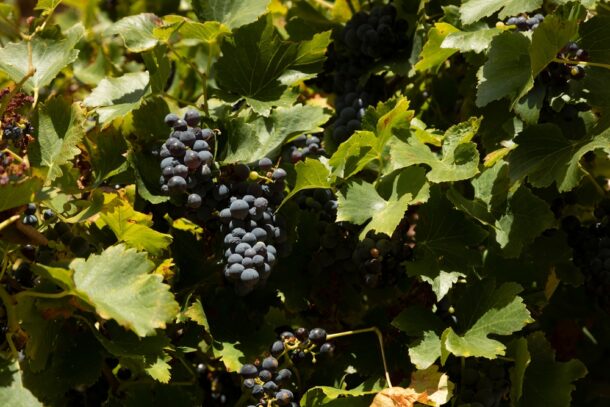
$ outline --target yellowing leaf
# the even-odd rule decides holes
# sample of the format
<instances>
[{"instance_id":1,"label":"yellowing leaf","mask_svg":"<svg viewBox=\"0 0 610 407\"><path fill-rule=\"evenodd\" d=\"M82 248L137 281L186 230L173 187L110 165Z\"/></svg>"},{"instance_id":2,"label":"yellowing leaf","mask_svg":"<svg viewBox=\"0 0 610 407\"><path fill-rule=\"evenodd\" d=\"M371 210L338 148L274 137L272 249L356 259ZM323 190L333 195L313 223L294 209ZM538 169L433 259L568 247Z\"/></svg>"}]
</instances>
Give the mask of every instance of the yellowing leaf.
<instances>
[{"instance_id":1,"label":"yellowing leaf","mask_svg":"<svg viewBox=\"0 0 610 407\"><path fill-rule=\"evenodd\" d=\"M141 250L145 250L154 255L160 255L168 248L172 241L171 235L160 233L151 228L152 224L152 216L135 211L129 202L116 195L107 194L105 199L111 199L105 206L100 215L101 221L107 225L115 234L120 241L126 243L130 246Z\"/></svg>"}]
</instances>

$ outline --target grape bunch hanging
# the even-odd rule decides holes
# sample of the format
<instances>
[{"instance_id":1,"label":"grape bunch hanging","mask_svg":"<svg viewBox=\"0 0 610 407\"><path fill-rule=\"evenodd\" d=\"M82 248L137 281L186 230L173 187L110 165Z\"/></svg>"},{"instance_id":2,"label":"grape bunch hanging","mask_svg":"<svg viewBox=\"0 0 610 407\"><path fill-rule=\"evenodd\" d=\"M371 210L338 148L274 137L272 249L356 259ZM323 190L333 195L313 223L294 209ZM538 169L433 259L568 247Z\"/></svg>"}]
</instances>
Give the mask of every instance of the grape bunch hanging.
<instances>
[{"instance_id":1,"label":"grape bunch hanging","mask_svg":"<svg viewBox=\"0 0 610 407\"><path fill-rule=\"evenodd\" d=\"M257 162L254 171L248 165L239 163L222 168L214 159L213 147L216 134L212 129L198 127L202 117L197 111L188 110L183 119L171 113L166 116L165 123L172 128L170 135L158 152L162 174L160 180L162 193L170 196L172 205L185 210L176 212L180 216L185 215L197 222L204 223L217 218L221 223L220 231L224 234L225 261L224 276L235 285L236 292L241 295L249 293L256 287L264 284L269 277L278 255L278 244L284 247L287 239L282 219L274 211L284 198L286 171L281 168L275 168L271 159L265 157Z\"/></svg>"},{"instance_id":2,"label":"grape bunch hanging","mask_svg":"<svg viewBox=\"0 0 610 407\"><path fill-rule=\"evenodd\" d=\"M252 399L257 403L248 407L285 406L296 407L295 396L289 388L292 383L293 373L291 369L282 366L292 366L297 362L308 360L315 363L318 356L331 357L334 351L334 345L327 341L327 332L321 328L315 328L310 331L302 327L293 331L284 331L275 342L271 345L269 355L253 364L244 364L240 370L240 374L243 380L243 387L249 392Z\"/></svg>"}]
</instances>

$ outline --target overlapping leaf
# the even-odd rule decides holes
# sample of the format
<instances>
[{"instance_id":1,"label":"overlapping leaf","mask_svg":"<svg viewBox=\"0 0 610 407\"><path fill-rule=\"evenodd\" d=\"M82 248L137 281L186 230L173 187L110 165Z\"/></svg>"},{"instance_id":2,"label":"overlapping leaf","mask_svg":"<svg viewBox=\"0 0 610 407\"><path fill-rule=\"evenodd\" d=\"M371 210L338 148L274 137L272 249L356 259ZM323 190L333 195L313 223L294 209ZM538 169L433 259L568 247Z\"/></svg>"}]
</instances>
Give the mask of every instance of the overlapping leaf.
<instances>
[{"instance_id":1,"label":"overlapping leaf","mask_svg":"<svg viewBox=\"0 0 610 407\"><path fill-rule=\"evenodd\" d=\"M296 97L291 88L296 82L310 78L321 70L326 48L330 40L330 32L316 34L311 40L296 43L283 41L268 17L261 17L258 21L238 29L230 40L225 41L221 48L222 56L216 64L218 85L222 90L246 99L247 103L258 113L268 115L271 108L275 106L289 106L295 101Z\"/></svg>"},{"instance_id":2,"label":"overlapping leaf","mask_svg":"<svg viewBox=\"0 0 610 407\"><path fill-rule=\"evenodd\" d=\"M36 71L24 84L24 88L29 91L37 91L51 82L65 66L75 61L79 53L75 46L84 34L84 28L80 23L66 32L66 39L43 38L36 35L31 42L31 56L32 64ZM14 82L19 82L25 77L29 69L28 63L29 59L28 44L24 41L14 43L9 43L0 49L0 69L8 74Z\"/></svg>"},{"instance_id":3,"label":"overlapping leaf","mask_svg":"<svg viewBox=\"0 0 610 407\"><path fill-rule=\"evenodd\" d=\"M314 133L320 131L322 125L328 121L329 117L320 107L299 104L288 108L275 108L268 117L264 117L253 115L241 116L228 123L229 136L223 161L227 163L242 162L253 162L273 152L288 138L307 133Z\"/></svg>"},{"instance_id":4,"label":"overlapping leaf","mask_svg":"<svg viewBox=\"0 0 610 407\"><path fill-rule=\"evenodd\" d=\"M392 235L410 204L425 202L429 196L429 187L425 180L424 169L417 167L413 167L403 170L394 180L391 196L387 200L380 196L374 185L364 182L354 182L350 184L345 192L340 194L338 198L338 206L337 221L347 221L357 224L362 224L371 219L360 234L362 239L370 231Z\"/></svg>"},{"instance_id":5,"label":"overlapping leaf","mask_svg":"<svg viewBox=\"0 0 610 407\"><path fill-rule=\"evenodd\" d=\"M500 355L504 355L506 347L503 343L489 337L491 335L509 335L519 330L532 320L523 300L516 295L523 289L515 283L506 283L496 288L494 280L485 280L477 283L472 283L467 287L467 292L462 295L456 307L458 311L458 320L465 329L464 334L458 334L451 328L447 328L442 336L442 346L454 355L467 357L472 356L492 359Z\"/></svg>"},{"instance_id":6,"label":"overlapping leaf","mask_svg":"<svg viewBox=\"0 0 610 407\"><path fill-rule=\"evenodd\" d=\"M38 136L29 149L30 159L33 165L37 167L43 167L47 172L47 183L63 175L62 167L68 164L81 151L77 146L82 140L85 134L84 127L84 114L80 107L76 104L71 105L61 98L54 98L41 107L35 120Z\"/></svg>"},{"instance_id":7,"label":"overlapping leaf","mask_svg":"<svg viewBox=\"0 0 610 407\"><path fill-rule=\"evenodd\" d=\"M84 105L88 107L96 108L101 123L107 123L126 114L139 107L143 99L150 91L149 82L150 78L149 73L145 72L128 73L118 78L109 78L103 79L93 91L83 101Z\"/></svg>"}]
</instances>

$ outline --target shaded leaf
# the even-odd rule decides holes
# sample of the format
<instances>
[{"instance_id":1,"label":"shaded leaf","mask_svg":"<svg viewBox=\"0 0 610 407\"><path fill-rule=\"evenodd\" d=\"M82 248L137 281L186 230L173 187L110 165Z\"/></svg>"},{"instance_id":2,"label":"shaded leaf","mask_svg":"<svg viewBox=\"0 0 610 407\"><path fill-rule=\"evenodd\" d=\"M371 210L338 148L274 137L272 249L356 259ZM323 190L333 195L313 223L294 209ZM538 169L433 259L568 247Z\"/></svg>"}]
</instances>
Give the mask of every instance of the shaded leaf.
<instances>
[{"instance_id":1,"label":"shaded leaf","mask_svg":"<svg viewBox=\"0 0 610 407\"><path fill-rule=\"evenodd\" d=\"M216 80L222 90L246 98L247 103L258 113L267 115L273 106L290 106L294 101L297 95L290 89L295 83L312 77L322 69L326 48L330 41L330 31L317 34L310 41L296 42L282 41L270 18L263 17L256 22L242 27L235 32L231 40L225 41L222 46L222 55L216 63Z\"/></svg>"},{"instance_id":2,"label":"shaded leaf","mask_svg":"<svg viewBox=\"0 0 610 407\"><path fill-rule=\"evenodd\" d=\"M0 389L0 405L15 407L42 407L43 405L31 392L28 388L25 387L22 380L21 373L18 362L3 358L0 358L0 383L2 383L2 387Z\"/></svg>"},{"instance_id":3,"label":"shaded leaf","mask_svg":"<svg viewBox=\"0 0 610 407\"><path fill-rule=\"evenodd\" d=\"M531 65L529 52L530 42L528 38L519 32L505 32L493 38L486 63L478 72L479 81L476 102L477 106L482 107L493 101L508 97L511 101L515 101L525 94L533 85L533 81L531 73Z\"/></svg>"},{"instance_id":4,"label":"shaded leaf","mask_svg":"<svg viewBox=\"0 0 610 407\"><path fill-rule=\"evenodd\" d=\"M320 131L322 126L330 117L319 107L299 104L288 108L278 108L273 110L268 118L258 116L250 117L240 117L228 123L229 136L226 148L226 152L223 163L231 163L240 162L251 163L270 154L280 147L285 139L307 133L314 133Z\"/></svg>"},{"instance_id":5,"label":"shaded leaf","mask_svg":"<svg viewBox=\"0 0 610 407\"><path fill-rule=\"evenodd\" d=\"M581 361L574 359L567 362L557 362L553 351L542 332L537 332L527 338L529 355L531 355L531 362L525 371L522 397L519 405L525 407L541 406L541 403L561 407L567 407L573 405L571 395L575 388L574 381L584 377L587 373L587 369Z\"/></svg>"}]
</instances>

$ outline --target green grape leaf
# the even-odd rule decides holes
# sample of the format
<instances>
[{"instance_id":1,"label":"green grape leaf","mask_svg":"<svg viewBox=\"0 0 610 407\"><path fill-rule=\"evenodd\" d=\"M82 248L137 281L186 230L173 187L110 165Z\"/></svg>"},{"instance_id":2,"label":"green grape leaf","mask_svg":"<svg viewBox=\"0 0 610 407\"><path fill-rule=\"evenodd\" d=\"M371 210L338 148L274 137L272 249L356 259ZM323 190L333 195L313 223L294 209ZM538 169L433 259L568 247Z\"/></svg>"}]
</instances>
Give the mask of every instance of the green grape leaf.
<instances>
[{"instance_id":1,"label":"green grape leaf","mask_svg":"<svg viewBox=\"0 0 610 407\"><path fill-rule=\"evenodd\" d=\"M608 63L610 60L610 15L594 15L580 26L580 35L581 37L580 44L588 53L589 60L595 62Z\"/></svg>"},{"instance_id":2,"label":"green grape leaf","mask_svg":"<svg viewBox=\"0 0 610 407\"><path fill-rule=\"evenodd\" d=\"M163 354L163 349L170 345L170 340L164 335L160 333L156 335L144 337L142 338L118 325L115 321L108 321L104 326L104 330L108 337L112 338L111 340L105 336L92 324L88 321L87 323L94 335L106 350L114 356L122 358L127 358L156 359L158 355Z\"/></svg>"},{"instance_id":3,"label":"green grape leaf","mask_svg":"<svg viewBox=\"0 0 610 407\"><path fill-rule=\"evenodd\" d=\"M214 341L213 345L210 347L213 357L220 358L229 372L238 372L243 364L245 363L245 354L236 346L241 346L239 342L232 343L230 342L226 342Z\"/></svg>"},{"instance_id":4,"label":"green grape leaf","mask_svg":"<svg viewBox=\"0 0 610 407\"><path fill-rule=\"evenodd\" d=\"M152 378L161 383L169 383L171 376L170 371L171 367L163 357L159 357L151 363L146 366L145 370Z\"/></svg>"},{"instance_id":5,"label":"green grape leaf","mask_svg":"<svg viewBox=\"0 0 610 407\"><path fill-rule=\"evenodd\" d=\"M578 32L578 22L575 18L567 20L563 19L556 15L548 15L540 24L538 28L533 31L532 40L530 51L532 76L535 77L555 58L559 52Z\"/></svg>"},{"instance_id":6,"label":"green grape leaf","mask_svg":"<svg viewBox=\"0 0 610 407\"><path fill-rule=\"evenodd\" d=\"M26 346L25 353L28 358L30 369L34 372L38 372L44 369L53 349L53 345L60 333L61 323L56 319L46 319L36 307L35 299L26 297L19 300L16 310L22 329L27 333L28 339Z\"/></svg>"},{"instance_id":7,"label":"green grape leaf","mask_svg":"<svg viewBox=\"0 0 610 407\"><path fill-rule=\"evenodd\" d=\"M274 108L268 118L254 115L247 116L241 116L227 123L229 137L227 142L223 164L241 162L249 163L254 162L263 157L271 154L280 147L286 139L307 133L315 133L321 131L321 126L328 121L329 115L325 114L322 108L314 106L298 104L287 108Z\"/></svg>"},{"instance_id":8,"label":"green grape leaf","mask_svg":"<svg viewBox=\"0 0 610 407\"><path fill-rule=\"evenodd\" d=\"M325 386L319 386L308 389L306 393L302 397L300 405L303 407L311 407L327 405L332 405L331 402L340 398L350 398L350 403L354 403L353 398L366 395L372 395L384 389L382 382L369 380L352 389L348 390Z\"/></svg>"},{"instance_id":9,"label":"green grape leaf","mask_svg":"<svg viewBox=\"0 0 610 407\"><path fill-rule=\"evenodd\" d=\"M416 368L421 370L426 369L432 365L441 355L441 340L438 334L433 331L425 331L422 339L416 344L409 346L409 356L411 361L416 367Z\"/></svg>"},{"instance_id":10,"label":"green grape leaf","mask_svg":"<svg viewBox=\"0 0 610 407\"><path fill-rule=\"evenodd\" d=\"M35 372L29 360L24 360L21 364L23 384L45 405L62 405L61 401L68 389L79 386L88 387L94 384L101 374L103 360L102 356L103 350L99 343L88 329L78 330L74 321L60 319L61 325L57 337L48 339L53 341L49 359L44 369Z\"/></svg>"},{"instance_id":11,"label":"green grape leaf","mask_svg":"<svg viewBox=\"0 0 610 407\"><path fill-rule=\"evenodd\" d=\"M0 405L15 407L42 407L43 405L31 392L29 389L24 386L21 373L18 362L10 359L0 358L0 384L2 385L0 388Z\"/></svg>"},{"instance_id":12,"label":"green grape leaf","mask_svg":"<svg viewBox=\"0 0 610 407\"><path fill-rule=\"evenodd\" d=\"M568 407L573 405L571 394L575 388L573 382L584 377L588 373L584 364L576 359L565 362L556 362L553 350L541 331L530 335L527 339L529 353L531 357L531 361L525 372L522 397L519 405L524 407L546 405L551 405L559 407Z\"/></svg>"},{"instance_id":13,"label":"green grape leaf","mask_svg":"<svg viewBox=\"0 0 610 407\"><path fill-rule=\"evenodd\" d=\"M172 241L172 235L161 233L152 228L153 223L151 215L146 214L135 211L131 204L114 194L105 194L106 200L105 206L100 215L101 221L113 231L119 242L124 242L129 246L137 249L146 251L155 256L160 256L168 249Z\"/></svg>"},{"instance_id":14,"label":"green grape leaf","mask_svg":"<svg viewBox=\"0 0 610 407\"><path fill-rule=\"evenodd\" d=\"M64 67L75 61L80 52L74 47L84 34L84 28L80 23L66 32L66 38L61 40L34 36L31 42L32 54L32 64L36 71L23 85L24 89L37 92L52 81ZM25 40L17 43L9 43L0 49L0 70L6 72L14 82L20 82L28 72L28 63L29 57L28 46Z\"/></svg>"},{"instance_id":15,"label":"green grape leaf","mask_svg":"<svg viewBox=\"0 0 610 407\"><path fill-rule=\"evenodd\" d=\"M440 318L433 313L430 309L417 305L404 309L398 316L396 316L392 321L392 325L410 336L417 337L423 337L424 333L430 331L441 333L445 327L445 325Z\"/></svg>"},{"instance_id":16,"label":"green grape leaf","mask_svg":"<svg viewBox=\"0 0 610 407\"><path fill-rule=\"evenodd\" d=\"M155 28L161 24L161 19L152 13L143 13L141 14L128 16L121 19L111 26L105 31L105 35L117 35L121 37L128 51L135 53L143 52L154 48L158 42L153 33Z\"/></svg>"},{"instance_id":17,"label":"green grape leaf","mask_svg":"<svg viewBox=\"0 0 610 407\"><path fill-rule=\"evenodd\" d=\"M505 354L505 345L494 339L489 338L489 335L509 335L519 330L532 321L530 314L522 299L517 294L523 290L517 283L506 283L496 288L494 280L483 280L483 281L471 283L466 289L456 307L457 319L467 328L463 335L458 334L451 328L447 328L443 336L443 347L449 352L457 356L470 357L483 357L491 359Z\"/></svg>"},{"instance_id":18,"label":"green grape leaf","mask_svg":"<svg viewBox=\"0 0 610 407\"><path fill-rule=\"evenodd\" d=\"M461 212L454 209L449 202L442 194L439 188L432 188L429 202L418 210L419 216L417 231L417 245L415 251L416 261L410 263L406 273L412 276L425 276L433 280L440 277L441 271L467 273L473 265L481 263L480 253L468 247L478 245L487 236L487 232L479 226L469 221Z\"/></svg>"},{"instance_id":19,"label":"green grape leaf","mask_svg":"<svg viewBox=\"0 0 610 407\"><path fill-rule=\"evenodd\" d=\"M125 158L128 148L124 138L116 129L110 127L103 131L90 133L89 136L95 141L88 148L88 152L91 159L92 168L95 178L95 185L100 185L103 181L121 173L125 172L128 168Z\"/></svg>"},{"instance_id":20,"label":"green grape leaf","mask_svg":"<svg viewBox=\"0 0 610 407\"><path fill-rule=\"evenodd\" d=\"M531 357L528 348L527 338L517 338L509 343L505 354L514 361L514 366L510 368L509 372L511 384L510 396L512 400L518 400L521 398L523 391L523 387L525 372L531 361Z\"/></svg>"},{"instance_id":21,"label":"green grape leaf","mask_svg":"<svg viewBox=\"0 0 610 407\"><path fill-rule=\"evenodd\" d=\"M189 319L193 321L204 328L207 333L211 332L209 324L202 305L200 300L198 299L192 303L181 315L181 316Z\"/></svg>"},{"instance_id":22,"label":"green grape leaf","mask_svg":"<svg viewBox=\"0 0 610 407\"><path fill-rule=\"evenodd\" d=\"M104 78L83 102L85 106L95 108L99 116L100 123L106 124L117 118L124 116L141 105L143 99L150 91L150 77L149 72L142 72L128 73L120 77L114 78Z\"/></svg>"},{"instance_id":23,"label":"green grape leaf","mask_svg":"<svg viewBox=\"0 0 610 407\"><path fill-rule=\"evenodd\" d=\"M446 23L436 23L434 27L429 30L428 39L421 53L421 60L415 65L415 69L422 71L432 70L434 72L438 72L438 71L445 60L458 51L458 48L454 48L442 47L443 42L447 36L453 33L459 32L459 30L450 24Z\"/></svg>"},{"instance_id":24,"label":"green grape leaf","mask_svg":"<svg viewBox=\"0 0 610 407\"><path fill-rule=\"evenodd\" d=\"M57 97L44 104L39 110L34 120L34 125L37 130L37 136L35 141L29 148L30 159L33 167L43 167L47 172L47 183L61 177L64 173L61 167L66 165L81 152L77 146L82 140L85 134L84 125L85 118L82 110L77 103L71 105L63 98Z\"/></svg>"},{"instance_id":25,"label":"green grape leaf","mask_svg":"<svg viewBox=\"0 0 610 407\"><path fill-rule=\"evenodd\" d=\"M255 21L266 11L269 0L192 0L192 5L195 12L201 20L211 20L220 22L232 29L237 28Z\"/></svg>"},{"instance_id":26,"label":"green grape leaf","mask_svg":"<svg viewBox=\"0 0 610 407\"><path fill-rule=\"evenodd\" d=\"M367 131L357 131L347 140L340 144L337 150L328 161L333 169L333 175L342 178L347 179L356 174L366 167L371 161L375 160L378 156L376 148L378 140L374 133Z\"/></svg>"},{"instance_id":27,"label":"green grape leaf","mask_svg":"<svg viewBox=\"0 0 610 407\"><path fill-rule=\"evenodd\" d=\"M127 161L134 172L136 189L139 195L145 200L154 204L158 204L168 201L170 197L162 195L160 188L159 181L160 171L158 157L142 152L136 152L132 150L128 152Z\"/></svg>"},{"instance_id":28,"label":"green grape leaf","mask_svg":"<svg viewBox=\"0 0 610 407\"><path fill-rule=\"evenodd\" d=\"M127 249L121 244L108 248L99 255L92 255L87 260L77 259L70 264L70 268L74 271L75 294L93 306L101 317L107 319L113 319L123 326L132 330L140 336L147 336L153 334L157 328L164 328L167 322L172 320L178 312L179 307L169 290L169 286L162 283L162 277L158 275L149 273L154 269L154 264L148 260L146 254L137 252L133 249Z\"/></svg>"},{"instance_id":29,"label":"green grape leaf","mask_svg":"<svg viewBox=\"0 0 610 407\"><path fill-rule=\"evenodd\" d=\"M439 47L446 49L457 49L461 52L468 52L472 51L476 53L480 53L488 49L494 37L503 32L501 29L495 28L487 28L485 29L479 29L475 31L459 31L453 32L446 36Z\"/></svg>"},{"instance_id":30,"label":"green grape leaf","mask_svg":"<svg viewBox=\"0 0 610 407\"><path fill-rule=\"evenodd\" d=\"M460 8L460 12L461 20L465 25L473 23L485 17L487 17L499 11L499 18L503 19L507 17L529 12L540 8L542 4L542 0L468 0L463 2Z\"/></svg>"},{"instance_id":31,"label":"green grape leaf","mask_svg":"<svg viewBox=\"0 0 610 407\"><path fill-rule=\"evenodd\" d=\"M38 0L35 7L33 8L36 10L42 10L43 14L47 15L54 11L57 6L63 1L61 0Z\"/></svg>"},{"instance_id":32,"label":"green grape leaf","mask_svg":"<svg viewBox=\"0 0 610 407\"><path fill-rule=\"evenodd\" d=\"M172 68L170 60L168 56L168 50L166 46L161 45L155 47L149 51L141 53L144 61L146 68L150 76L150 81L151 93L156 94L163 93L170 77Z\"/></svg>"},{"instance_id":33,"label":"green grape leaf","mask_svg":"<svg viewBox=\"0 0 610 407\"><path fill-rule=\"evenodd\" d=\"M0 187L0 211L3 211L27 204L33 201L36 194L43 187L43 179L31 177L17 183L11 183L1 186Z\"/></svg>"},{"instance_id":34,"label":"green grape leaf","mask_svg":"<svg viewBox=\"0 0 610 407\"><path fill-rule=\"evenodd\" d=\"M584 174L579 163L581 158L588 152L598 149L607 148L610 142L610 129L598 135L593 135L576 140L568 139L563 135L561 129L554 124L546 123L541 125L531 126L524 130L514 141L519 145L509 156L511 179L516 180L527 177L529 182L535 187L542 188L556 183L558 190L562 192L569 191L576 187Z\"/></svg>"},{"instance_id":35,"label":"green grape leaf","mask_svg":"<svg viewBox=\"0 0 610 407\"><path fill-rule=\"evenodd\" d=\"M362 224L371 218L371 220L364 228L359 236L362 240L370 230L391 235L399 224L405 212L410 204L425 202L429 196L429 186L425 179L425 171L418 167L403 169L394 180L391 195L387 201L380 195L372 184L360 181L350 183L346 191L338 195L338 204L337 221L347 221L357 224Z\"/></svg>"},{"instance_id":36,"label":"green grape leaf","mask_svg":"<svg viewBox=\"0 0 610 407\"><path fill-rule=\"evenodd\" d=\"M476 102L477 106L482 107L493 101L507 97L513 101L518 100L534 85L531 73L531 64L529 52L530 48L530 40L524 35L518 32L505 32L493 38L488 54L487 61L478 73L479 82Z\"/></svg>"},{"instance_id":37,"label":"green grape leaf","mask_svg":"<svg viewBox=\"0 0 610 407\"><path fill-rule=\"evenodd\" d=\"M555 218L548 205L545 201L535 195L526 187L522 185L508 200L508 204L506 212L496 221L496 240L500 245L506 257L516 257L520 255L524 247L534 241L535 238L554 224Z\"/></svg>"},{"instance_id":38,"label":"green grape leaf","mask_svg":"<svg viewBox=\"0 0 610 407\"><path fill-rule=\"evenodd\" d=\"M514 110L518 117L526 123L530 125L533 125L538 123L540 117L540 113L543 107L547 90L546 86L538 81L531 90L517 101L514 106Z\"/></svg>"},{"instance_id":39,"label":"green grape leaf","mask_svg":"<svg viewBox=\"0 0 610 407\"><path fill-rule=\"evenodd\" d=\"M502 211L506 202L510 185L509 168L508 164L503 161L499 161L491 167L487 168L477 177L472 180L475 197L485 203L491 213L498 213Z\"/></svg>"},{"instance_id":40,"label":"green grape leaf","mask_svg":"<svg viewBox=\"0 0 610 407\"><path fill-rule=\"evenodd\" d=\"M447 197L456 208L481 222L486 225L494 225L495 219L489 211L489 209L485 202L477 198L471 200L467 199L459 192L455 188L451 188L447 193Z\"/></svg>"},{"instance_id":41,"label":"green grape leaf","mask_svg":"<svg viewBox=\"0 0 610 407\"><path fill-rule=\"evenodd\" d=\"M290 106L297 96L292 90L292 86L299 81L311 78L321 70L325 57L326 48L330 41L330 31L317 34L309 41L297 42L282 41L273 24L270 17L263 17L256 22L242 27L235 32L231 40L225 41L221 47L222 55L216 63L216 80L221 90L245 98L248 104L258 113L268 115L273 106Z\"/></svg>"},{"instance_id":42,"label":"green grape leaf","mask_svg":"<svg viewBox=\"0 0 610 407\"><path fill-rule=\"evenodd\" d=\"M479 154L475 143L471 142L480 125L481 119L471 118L470 120L450 127L445 134L440 157L416 137L410 137L407 143L397 138L392 138L388 144L388 152L389 156L386 160L385 173L389 173L397 169L412 166L418 164L425 164L432 168L427 175L428 181L436 183L461 180L470 178L478 173Z\"/></svg>"},{"instance_id":43,"label":"green grape leaf","mask_svg":"<svg viewBox=\"0 0 610 407\"><path fill-rule=\"evenodd\" d=\"M404 97L397 99L393 99L377 106L375 113L379 115L376 126L376 135L378 138L377 150L381 151L391 138L394 132L400 129L408 128L410 122L414 115L414 111L408 110L409 106L409 101Z\"/></svg>"},{"instance_id":44,"label":"green grape leaf","mask_svg":"<svg viewBox=\"0 0 610 407\"><path fill-rule=\"evenodd\" d=\"M219 39L231 32L225 25L215 21L207 21L203 23L197 22L183 16L175 15L171 15L163 17L165 25L154 29L153 34L157 39L164 42L168 42L174 33L178 33L183 39L196 40L208 45L212 45L217 43Z\"/></svg>"},{"instance_id":45,"label":"green grape leaf","mask_svg":"<svg viewBox=\"0 0 610 407\"><path fill-rule=\"evenodd\" d=\"M460 278L466 276L462 273L453 271L449 272L442 270L440 270L437 276L432 276L420 275L422 280L429 283L433 292L435 293L437 300L441 300L448 292L451 288Z\"/></svg>"},{"instance_id":46,"label":"green grape leaf","mask_svg":"<svg viewBox=\"0 0 610 407\"><path fill-rule=\"evenodd\" d=\"M290 199L301 190L310 189L326 189L331 188L331 174L329 168L320 161L308 158L305 161L299 162L295 165L296 177L295 185L293 189L285 198L281 205L282 205Z\"/></svg>"}]
</instances>

